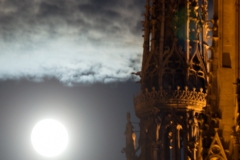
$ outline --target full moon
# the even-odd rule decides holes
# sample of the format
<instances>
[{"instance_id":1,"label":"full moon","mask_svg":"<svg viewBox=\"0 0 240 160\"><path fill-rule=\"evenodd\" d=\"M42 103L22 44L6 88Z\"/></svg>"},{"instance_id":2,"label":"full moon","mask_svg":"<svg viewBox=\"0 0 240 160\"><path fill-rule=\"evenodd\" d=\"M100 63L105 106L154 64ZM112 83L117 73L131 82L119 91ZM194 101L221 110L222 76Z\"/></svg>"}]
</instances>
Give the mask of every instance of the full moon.
<instances>
[{"instance_id":1,"label":"full moon","mask_svg":"<svg viewBox=\"0 0 240 160\"><path fill-rule=\"evenodd\" d=\"M31 134L31 141L34 148L40 155L47 157L54 157L58 155L64 151L67 146L68 142L68 133L65 127L59 122L55 120L51 119L46 119L37 123L34 127Z\"/></svg>"}]
</instances>

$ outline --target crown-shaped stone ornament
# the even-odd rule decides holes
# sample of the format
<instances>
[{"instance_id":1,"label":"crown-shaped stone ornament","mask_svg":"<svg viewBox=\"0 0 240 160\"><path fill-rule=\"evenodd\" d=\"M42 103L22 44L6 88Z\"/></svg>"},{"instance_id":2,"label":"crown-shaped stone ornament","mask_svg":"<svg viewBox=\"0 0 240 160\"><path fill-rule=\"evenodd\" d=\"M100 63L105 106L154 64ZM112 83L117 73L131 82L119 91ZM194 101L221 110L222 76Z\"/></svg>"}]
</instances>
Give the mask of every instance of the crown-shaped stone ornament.
<instances>
[{"instance_id":1,"label":"crown-shaped stone ornament","mask_svg":"<svg viewBox=\"0 0 240 160\"><path fill-rule=\"evenodd\" d=\"M152 91L148 91L148 89L145 90L145 92L135 96L134 100L135 110L137 115L139 116L147 110L151 111L152 109L153 108L166 109L170 107L173 107L177 109L201 111L206 105L206 99L207 93L204 93L202 88L201 87L199 91L196 91L196 87L191 90L189 90L187 86L182 90L178 85L177 89L173 90L170 86L168 89L163 89L162 87L157 91L153 86Z\"/></svg>"}]
</instances>

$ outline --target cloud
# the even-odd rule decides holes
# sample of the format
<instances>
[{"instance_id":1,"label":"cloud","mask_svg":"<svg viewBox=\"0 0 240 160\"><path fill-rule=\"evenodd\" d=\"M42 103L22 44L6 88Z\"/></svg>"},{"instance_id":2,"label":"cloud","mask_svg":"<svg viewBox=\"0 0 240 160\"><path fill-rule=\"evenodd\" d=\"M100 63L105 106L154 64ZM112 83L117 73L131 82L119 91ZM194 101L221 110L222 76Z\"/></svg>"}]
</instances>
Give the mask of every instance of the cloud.
<instances>
[{"instance_id":1,"label":"cloud","mask_svg":"<svg viewBox=\"0 0 240 160\"><path fill-rule=\"evenodd\" d=\"M129 79L132 72L140 70L142 47L141 26L140 22L143 17L141 17L144 7L144 0L131 0L127 1L115 0L40 0L0 0L0 46L1 50L0 55L0 79L4 80L11 79L20 79L24 78L39 81L45 78L57 78L62 82L69 85L76 83L85 83L104 82L123 81Z\"/></svg>"}]
</instances>

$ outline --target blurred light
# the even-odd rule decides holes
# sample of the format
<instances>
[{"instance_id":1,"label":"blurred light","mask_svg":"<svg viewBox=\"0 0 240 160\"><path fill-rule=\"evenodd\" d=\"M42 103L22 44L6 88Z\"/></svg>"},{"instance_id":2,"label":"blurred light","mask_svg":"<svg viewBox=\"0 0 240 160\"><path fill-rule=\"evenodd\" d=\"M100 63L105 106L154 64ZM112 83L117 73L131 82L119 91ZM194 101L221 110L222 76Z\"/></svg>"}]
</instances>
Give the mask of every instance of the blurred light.
<instances>
[{"instance_id":1,"label":"blurred light","mask_svg":"<svg viewBox=\"0 0 240 160\"><path fill-rule=\"evenodd\" d=\"M48 157L54 157L58 155L64 151L67 146L68 142L68 134L66 129L62 124L55 120L51 119L46 119L37 123L33 129L31 135L31 141L34 148L37 152L43 156Z\"/></svg>"}]
</instances>

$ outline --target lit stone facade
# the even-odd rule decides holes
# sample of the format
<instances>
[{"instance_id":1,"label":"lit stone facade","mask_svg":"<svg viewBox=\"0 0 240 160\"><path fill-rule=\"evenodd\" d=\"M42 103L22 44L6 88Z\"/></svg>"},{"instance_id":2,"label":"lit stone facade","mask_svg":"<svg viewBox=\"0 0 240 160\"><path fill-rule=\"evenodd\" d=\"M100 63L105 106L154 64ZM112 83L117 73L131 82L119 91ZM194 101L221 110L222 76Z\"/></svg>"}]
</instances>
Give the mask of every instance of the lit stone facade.
<instances>
[{"instance_id":1,"label":"lit stone facade","mask_svg":"<svg viewBox=\"0 0 240 160\"><path fill-rule=\"evenodd\" d=\"M240 90L239 70L240 68L240 27L239 0L192 0L146 0L146 10L143 23L144 33L142 69L136 75L140 76L141 89L141 93L134 98L135 112L140 121L140 133L137 138L129 116L125 134L126 136L126 147L122 150L126 153L127 160L240 160L240 133L239 102L240 98L238 94ZM213 12L213 17L209 16L209 10ZM139 150L140 154L136 154Z\"/></svg>"}]
</instances>

